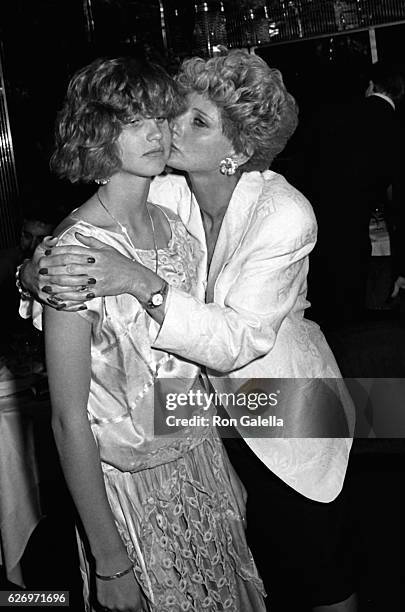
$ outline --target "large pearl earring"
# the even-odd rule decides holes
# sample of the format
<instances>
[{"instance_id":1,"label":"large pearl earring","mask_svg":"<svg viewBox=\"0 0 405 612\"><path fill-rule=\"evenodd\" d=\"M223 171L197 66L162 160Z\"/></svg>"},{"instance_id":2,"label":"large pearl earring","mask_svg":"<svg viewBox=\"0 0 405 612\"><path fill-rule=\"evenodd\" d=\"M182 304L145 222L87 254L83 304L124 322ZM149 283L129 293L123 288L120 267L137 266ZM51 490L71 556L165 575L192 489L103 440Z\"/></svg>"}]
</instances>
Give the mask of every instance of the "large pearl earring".
<instances>
[{"instance_id":1,"label":"large pearl earring","mask_svg":"<svg viewBox=\"0 0 405 612\"><path fill-rule=\"evenodd\" d=\"M234 159L230 157L226 157L225 159L221 160L219 168L221 173L221 174L229 176L231 176L235 174L238 167L237 163Z\"/></svg>"}]
</instances>

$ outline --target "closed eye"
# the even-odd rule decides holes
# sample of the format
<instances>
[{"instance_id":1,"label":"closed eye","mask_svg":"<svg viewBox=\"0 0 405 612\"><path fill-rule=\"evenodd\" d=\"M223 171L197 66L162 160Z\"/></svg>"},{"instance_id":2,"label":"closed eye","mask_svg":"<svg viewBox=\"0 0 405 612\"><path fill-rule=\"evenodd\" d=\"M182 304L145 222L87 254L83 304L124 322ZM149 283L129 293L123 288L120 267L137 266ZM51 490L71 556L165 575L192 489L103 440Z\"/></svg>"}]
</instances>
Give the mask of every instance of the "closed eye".
<instances>
[{"instance_id":1,"label":"closed eye","mask_svg":"<svg viewBox=\"0 0 405 612\"><path fill-rule=\"evenodd\" d=\"M206 127L207 125L205 121L204 121L199 117L194 117L193 122L197 127Z\"/></svg>"},{"instance_id":2,"label":"closed eye","mask_svg":"<svg viewBox=\"0 0 405 612\"><path fill-rule=\"evenodd\" d=\"M134 117L129 123L129 125L136 127L137 127L141 125L143 121L143 118L138 117Z\"/></svg>"}]
</instances>

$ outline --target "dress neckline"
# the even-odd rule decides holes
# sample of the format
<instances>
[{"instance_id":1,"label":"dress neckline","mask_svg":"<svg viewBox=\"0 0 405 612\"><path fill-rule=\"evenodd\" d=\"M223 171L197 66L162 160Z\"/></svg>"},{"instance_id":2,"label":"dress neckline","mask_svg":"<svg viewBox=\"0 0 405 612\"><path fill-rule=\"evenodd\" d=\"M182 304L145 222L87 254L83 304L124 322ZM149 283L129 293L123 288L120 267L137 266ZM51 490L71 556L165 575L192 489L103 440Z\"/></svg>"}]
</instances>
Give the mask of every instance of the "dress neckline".
<instances>
[{"instance_id":1,"label":"dress neckline","mask_svg":"<svg viewBox=\"0 0 405 612\"><path fill-rule=\"evenodd\" d=\"M75 223L82 223L92 228L94 228L102 232L105 232L115 237L120 237L125 244L130 246L131 250L135 250L136 252L149 253L155 253L155 249L143 249L135 246L127 239L123 233L111 230L97 226L92 223L80 218L75 215L80 207L78 207L70 212L69 217L72 217ZM177 220L169 218L167 214L163 211L161 207L155 204L150 203L160 209L165 216L168 222L170 227L171 235L168 241L167 246L163 247L157 249L158 252L166 252L172 250L175 236L173 228L175 225Z\"/></svg>"}]
</instances>

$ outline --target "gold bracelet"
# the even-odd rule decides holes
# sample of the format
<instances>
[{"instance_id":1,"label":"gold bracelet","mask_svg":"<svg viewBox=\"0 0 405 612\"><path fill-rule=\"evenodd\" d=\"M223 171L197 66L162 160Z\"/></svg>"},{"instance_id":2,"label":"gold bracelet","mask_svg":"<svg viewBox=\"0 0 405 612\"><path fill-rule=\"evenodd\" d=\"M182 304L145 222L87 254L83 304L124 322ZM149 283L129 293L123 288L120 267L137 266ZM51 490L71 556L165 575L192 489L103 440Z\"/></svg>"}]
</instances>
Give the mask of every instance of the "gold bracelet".
<instances>
[{"instance_id":1,"label":"gold bracelet","mask_svg":"<svg viewBox=\"0 0 405 612\"><path fill-rule=\"evenodd\" d=\"M108 575L102 575L96 572L95 574L97 578L101 580L108 581L116 579L121 577L129 573L134 567L134 563L130 563L132 564L126 569L115 573L116 574Z\"/></svg>"}]
</instances>

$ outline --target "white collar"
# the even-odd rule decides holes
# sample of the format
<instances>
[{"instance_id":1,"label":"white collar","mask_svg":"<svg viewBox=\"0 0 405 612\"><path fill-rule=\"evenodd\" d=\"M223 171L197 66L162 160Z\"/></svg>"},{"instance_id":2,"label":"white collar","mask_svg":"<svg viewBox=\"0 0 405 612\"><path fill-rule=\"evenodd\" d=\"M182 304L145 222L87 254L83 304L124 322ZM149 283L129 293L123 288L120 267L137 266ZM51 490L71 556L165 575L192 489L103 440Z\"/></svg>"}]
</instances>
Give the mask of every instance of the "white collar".
<instances>
[{"instance_id":1,"label":"white collar","mask_svg":"<svg viewBox=\"0 0 405 612\"><path fill-rule=\"evenodd\" d=\"M383 93L377 92L372 92L369 97L374 96L380 97L381 98L388 102L392 107L395 111L396 109L396 107L394 102L390 97Z\"/></svg>"}]
</instances>

